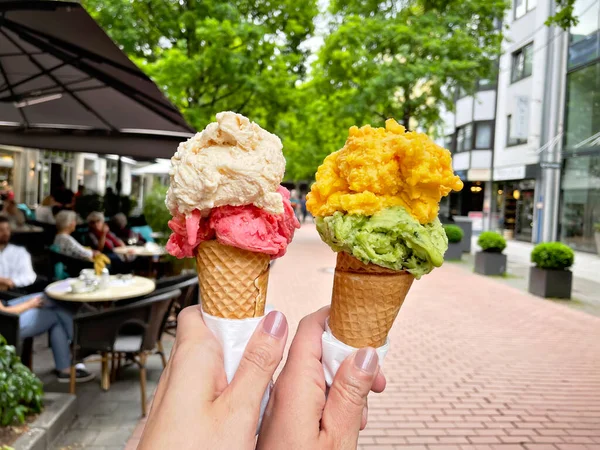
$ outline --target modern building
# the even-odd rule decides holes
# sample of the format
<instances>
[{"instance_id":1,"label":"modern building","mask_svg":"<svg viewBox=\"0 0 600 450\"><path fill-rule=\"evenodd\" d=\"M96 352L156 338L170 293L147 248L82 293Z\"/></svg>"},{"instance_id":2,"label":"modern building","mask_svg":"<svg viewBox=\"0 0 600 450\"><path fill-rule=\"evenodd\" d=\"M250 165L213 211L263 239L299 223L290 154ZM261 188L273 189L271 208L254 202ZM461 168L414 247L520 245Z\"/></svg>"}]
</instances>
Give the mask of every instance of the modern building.
<instances>
[{"instance_id":1,"label":"modern building","mask_svg":"<svg viewBox=\"0 0 600 450\"><path fill-rule=\"evenodd\" d=\"M595 251L594 226L600 219L600 2L596 0L577 0L575 12L580 23L568 32L545 25L546 19L555 12L555 0L515 0L505 20L507 30L496 82L480 82L475 96L457 96L454 113L445 116L446 146L453 151L454 169L465 182L465 189L450 200L450 209L453 214L472 217L475 230L490 229L501 231L508 237L533 242L559 239L580 250Z\"/></svg>"},{"instance_id":2,"label":"modern building","mask_svg":"<svg viewBox=\"0 0 600 450\"><path fill-rule=\"evenodd\" d=\"M600 2L596 0L577 0L574 11L580 17L579 24L570 30L566 70L566 96L564 114L564 128L563 166L561 185L561 203L558 228L560 240L579 250L600 252L594 240L594 225L600 224L600 33Z\"/></svg>"}]
</instances>

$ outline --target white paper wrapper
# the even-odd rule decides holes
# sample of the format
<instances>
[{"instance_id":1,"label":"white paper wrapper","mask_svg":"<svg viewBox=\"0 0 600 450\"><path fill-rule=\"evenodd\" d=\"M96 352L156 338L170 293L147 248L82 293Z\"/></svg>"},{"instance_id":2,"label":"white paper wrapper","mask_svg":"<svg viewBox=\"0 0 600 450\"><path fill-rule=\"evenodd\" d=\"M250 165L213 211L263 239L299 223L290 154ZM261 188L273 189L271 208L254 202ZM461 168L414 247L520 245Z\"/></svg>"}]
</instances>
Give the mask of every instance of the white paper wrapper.
<instances>
[{"instance_id":1,"label":"white paper wrapper","mask_svg":"<svg viewBox=\"0 0 600 450\"><path fill-rule=\"evenodd\" d=\"M228 319L216 317L208 314L202 311L204 321L207 326L213 333L221 344L223 349L224 363L224 367L228 383L233 379L241 360L249 340L264 316L255 318L243 319ZM260 427L263 415L269 399L271 385L269 385L262 398L260 410L260 415L257 432ZM266 313L270 312L273 308L266 307Z\"/></svg>"},{"instance_id":2,"label":"white paper wrapper","mask_svg":"<svg viewBox=\"0 0 600 450\"><path fill-rule=\"evenodd\" d=\"M334 337L329 327L329 319L326 320L326 328L322 336L322 362L324 370L326 382L328 387L332 385L335 375L344 360L358 349L345 344ZM376 349L379 359L379 366L382 367L384 359L389 349L390 343L389 337L383 346Z\"/></svg>"}]
</instances>

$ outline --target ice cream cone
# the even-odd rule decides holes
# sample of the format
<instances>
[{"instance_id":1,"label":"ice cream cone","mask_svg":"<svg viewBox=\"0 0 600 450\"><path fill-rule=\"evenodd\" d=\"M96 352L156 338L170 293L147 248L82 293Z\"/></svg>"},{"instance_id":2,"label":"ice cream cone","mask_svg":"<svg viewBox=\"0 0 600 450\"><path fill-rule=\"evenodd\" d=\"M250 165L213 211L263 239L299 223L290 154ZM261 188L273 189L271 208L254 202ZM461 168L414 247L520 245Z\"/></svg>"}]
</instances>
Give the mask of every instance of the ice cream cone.
<instances>
[{"instance_id":1,"label":"ice cream cone","mask_svg":"<svg viewBox=\"0 0 600 450\"><path fill-rule=\"evenodd\" d=\"M345 252L340 252L337 257L329 325L333 334L337 339L350 346L357 348L369 346L377 348L384 344L395 319L412 284L414 276L407 272L398 272L372 264L365 264Z\"/></svg>"},{"instance_id":2,"label":"ice cream cone","mask_svg":"<svg viewBox=\"0 0 600 450\"><path fill-rule=\"evenodd\" d=\"M270 258L267 254L252 252L221 244L215 240L202 242L196 249L196 257L201 296L202 307L205 312L213 316L232 319L242 319L263 316L265 308Z\"/></svg>"}]
</instances>

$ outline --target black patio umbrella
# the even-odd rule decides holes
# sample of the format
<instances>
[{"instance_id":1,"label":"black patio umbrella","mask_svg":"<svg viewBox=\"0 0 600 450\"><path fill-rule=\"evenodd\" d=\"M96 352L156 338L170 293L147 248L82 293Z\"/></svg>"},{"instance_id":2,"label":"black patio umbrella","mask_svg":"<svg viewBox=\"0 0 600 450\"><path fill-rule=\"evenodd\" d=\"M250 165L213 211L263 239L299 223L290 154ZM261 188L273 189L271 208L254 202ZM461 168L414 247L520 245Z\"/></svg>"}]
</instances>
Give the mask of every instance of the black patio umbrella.
<instances>
[{"instance_id":1,"label":"black patio umbrella","mask_svg":"<svg viewBox=\"0 0 600 450\"><path fill-rule=\"evenodd\" d=\"M157 87L113 42L78 3L36 0L30 1L0 1L0 144L56 150L102 153L148 158L170 158L179 143L194 132L178 111L164 96Z\"/></svg>"}]
</instances>

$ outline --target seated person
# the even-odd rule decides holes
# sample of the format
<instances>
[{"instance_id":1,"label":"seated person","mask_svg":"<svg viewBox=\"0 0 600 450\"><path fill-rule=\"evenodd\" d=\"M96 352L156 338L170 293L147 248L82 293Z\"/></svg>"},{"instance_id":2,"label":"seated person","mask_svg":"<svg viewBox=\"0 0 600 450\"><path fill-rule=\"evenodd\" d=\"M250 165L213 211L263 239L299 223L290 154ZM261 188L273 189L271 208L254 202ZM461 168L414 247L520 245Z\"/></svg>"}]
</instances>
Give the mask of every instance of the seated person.
<instances>
[{"instance_id":1,"label":"seated person","mask_svg":"<svg viewBox=\"0 0 600 450\"><path fill-rule=\"evenodd\" d=\"M18 246L9 243L11 236L11 228L7 217L0 216L0 290L8 290L17 287L24 287L33 284L36 280L37 276L32 266L32 261L30 255L25 248Z\"/></svg>"},{"instance_id":2,"label":"seated person","mask_svg":"<svg viewBox=\"0 0 600 450\"><path fill-rule=\"evenodd\" d=\"M88 238L92 248L107 255L111 262L110 267L111 273L131 273L132 268L130 263L123 259L125 258L113 252L115 248L125 246L125 243L111 232L104 220L104 215L100 212L91 212L87 219L89 230Z\"/></svg>"},{"instance_id":3,"label":"seated person","mask_svg":"<svg viewBox=\"0 0 600 450\"><path fill-rule=\"evenodd\" d=\"M47 195L42 202L35 210L35 218L38 222L50 224L55 224L55 211L58 206L58 204L51 195Z\"/></svg>"},{"instance_id":4,"label":"seated person","mask_svg":"<svg viewBox=\"0 0 600 450\"><path fill-rule=\"evenodd\" d=\"M8 301L6 305L0 302L0 311L19 315L19 333L21 339L38 336L48 331L50 338L50 343L55 363L58 381L62 383L70 382L70 373L71 359L69 341L72 337L73 333L72 319L69 313L56 306L41 294L35 294ZM76 369L76 382L84 382L93 379L94 375L86 371L83 365Z\"/></svg>"},{"instance_id":5,"label":"seated person","mask_svg":"<svg viewBox=\"0 0 600 450\"><path fill-rule=\"evenodd\" d=\"M128 224L126 215L122 213L119 213L114 216L112 220L114 233L116 236L118 238L129 245L144 245L146 241L139 233L137 233L127 226Z\"/></svg>"},{"instance_id":6,"label":"seated person","mask_svg":"<svg viewBox=\"0 0 600 450\"><path fill-rule=\"evenodd\" d=\"M103 213L99 212L93 212L88 215L87 219L89 230L89 237L92 248L106 254L112 253L115 248L125 246L125 243L111 232L108 225L105 222Z\"/></svg>"},{"instance_id":7,"label":"seated person","mask_svg":"<svg viewBox=\"0 0 600 450\"><path fill-rule=\"evenodd\" d=\"M56 221L57 233L54 240L54 244L57 248L58 252L64 255L74 258L84 260L91 261L96 253L94 250L84 247L70 235L75 231L77 224L77 217L75 212L68 210L63 210L56 215Z\"/></svg>"},{"instance_id":8,"label":"seated person","mask_svg":"<svg viewBox=\"0 0 600 450\"><path fill-rule=\"evenodd\" d=\"M5 217L8 221L12 229L16 229L24 225L26 221L25 214L19 209L15 200L14 199L14 193L10 192L7 198L4 202L3 208L0 213L0 217Z\"/></svg>"}]
</instances>

